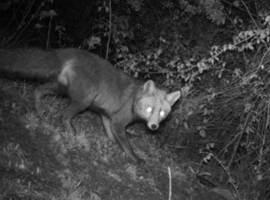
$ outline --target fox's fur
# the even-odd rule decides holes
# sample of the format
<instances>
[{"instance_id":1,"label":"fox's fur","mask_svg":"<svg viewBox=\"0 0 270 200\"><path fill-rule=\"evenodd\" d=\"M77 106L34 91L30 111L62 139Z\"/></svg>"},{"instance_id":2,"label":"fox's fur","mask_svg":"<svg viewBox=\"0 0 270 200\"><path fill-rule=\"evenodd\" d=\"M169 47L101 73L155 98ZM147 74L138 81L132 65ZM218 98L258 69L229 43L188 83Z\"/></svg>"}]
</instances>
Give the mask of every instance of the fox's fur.
<instances>
[{"instance_id":1,"label":"fox's fur","mask_svg":"<svg viewBox=\"0 0 270 200\"><path fill-rule=\"evenodd\" d=\"M148 129L155 130L159 127L159 123L171 112L171 106L180 98L180 91L169 93L156 87L153 81L149 80L144 83L136 80L117 70L107 61L96 55L83 50L68 48L70 49L59 49L47 51L36 49L24 49L0 50L0 73L5 76L11 78L20 78L37 80L48 84L45 85L46 89L38 88L35 93L37 108L42 96L53 91L64 93L68 95L71 101L70 105L66 108L63 114L64 121L67 127L70 131L74 130L72 124L73 117L80 112L88 108L100 114L107 134L111 139L116 141L125 152L135 161L142 161L133 151L125 132L126 127L133 122L140 120L146 121Z\"/></svg>"}]
</instances>

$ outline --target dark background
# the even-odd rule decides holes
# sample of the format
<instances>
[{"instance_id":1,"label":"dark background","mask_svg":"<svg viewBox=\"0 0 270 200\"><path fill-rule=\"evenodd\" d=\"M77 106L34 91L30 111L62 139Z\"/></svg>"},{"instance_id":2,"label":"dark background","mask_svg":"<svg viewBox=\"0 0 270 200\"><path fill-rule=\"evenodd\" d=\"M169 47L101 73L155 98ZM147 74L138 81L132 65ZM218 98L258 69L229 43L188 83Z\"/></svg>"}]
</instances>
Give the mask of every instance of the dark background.
<instances>
[{"instance_id":1,"label":"dark background","mask_svg":"<svg viewBox=\"0 0 270 200\"><path fill-rule=\"evenodd\" d=\"M173 173L173 188L183 188L173 191L173 199L253 199L263 200L269 198L269 154L270 104L269 87L270 5L269 0L204 0L200 1L172 0L95 0L1 0L0 5L0 48L35 47L44 49L73 47L85 49L100 55L131 76L141 79L152 79L162 86L171 90L180 89L183 95L173 110L171 115L156 134L146 132L143 126L134 126L135 132L145 133L134 139L136 146L148 155L152 173L141 172L133 165L129 166L125 156L101 134L99 119L90 114L83 114L80 119L82 135L62 140L57 138L62 126L54 117L56 112L65 100L50 98L44 100L46 114L43 120L38 119L32 108L32 92L37 83L15 82L1 78L0 101L0 164L1 190L0 198L9 199L167 199L168 187L167 167L171 166ZM140 175L144 177L144 185L138 183Z\"/></svg>"}]
</instances>

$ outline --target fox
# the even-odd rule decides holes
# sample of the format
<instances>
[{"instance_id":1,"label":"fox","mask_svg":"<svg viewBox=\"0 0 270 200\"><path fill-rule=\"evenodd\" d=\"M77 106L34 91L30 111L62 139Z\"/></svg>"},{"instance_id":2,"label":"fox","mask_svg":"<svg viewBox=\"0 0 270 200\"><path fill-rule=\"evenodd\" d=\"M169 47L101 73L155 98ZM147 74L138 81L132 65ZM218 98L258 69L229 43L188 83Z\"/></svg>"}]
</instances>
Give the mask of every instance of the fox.
<instances>
[{"instance_id":1,"label":"fox","mask_svg":"<svg viewBox=\"0 0 270 200\"><path fill-rule=\"evenodd\" d=\"M15 49L0 49L0 74L6 78L39 81L41 84L34 90L35 104L36 109L39 109L40 103L44 96L50 94L60 94L69 97L70 102L66 108L61 113L63 123L67 130L76 135L76 131L73 122L74 117L80 113L88 109L100 115L106 133L109 138L118 144L123 151L136 163L145 163L143 159L136 155L128 139L126 130L128 126L136 122L145 122L149 130L155 131L159 128L160 124L170 114L172 107L181 96L180 90L170 92L157 86L153 80L142 81L134 78L128 75L114 66L108 61L100 56L85 50L74 48L65 48L46 50L35 48L17 48Z\"/></svg>"}]
</instances>

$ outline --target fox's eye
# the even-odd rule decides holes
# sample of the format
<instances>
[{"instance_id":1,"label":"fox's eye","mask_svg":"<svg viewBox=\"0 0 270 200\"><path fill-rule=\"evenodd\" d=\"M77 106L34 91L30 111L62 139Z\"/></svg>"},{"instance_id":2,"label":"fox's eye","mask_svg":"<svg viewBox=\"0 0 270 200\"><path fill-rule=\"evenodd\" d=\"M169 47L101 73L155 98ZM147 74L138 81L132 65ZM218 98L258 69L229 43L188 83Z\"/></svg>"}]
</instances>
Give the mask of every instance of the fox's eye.
<instances>
[{"instance_id":1,"label":"fox's eye","mask_svg":"<svg viewBox=\"0 0 270 200\"><path fill-rule=\"evenodd\" d=\"M161 118L165 117L165 111L161 110L160 112L160 116Z\"/></svg>"},{"instance_id":2,"label":"fox's eye","mask_svg":"<svg viewBox=\"0 0 270 200\"><path fill-rule=\"evenodd\" d=\"M147 113L151 113L153 109L151 108L153 107L147 107L146 110Z\"/></svg>"}]
</instances>

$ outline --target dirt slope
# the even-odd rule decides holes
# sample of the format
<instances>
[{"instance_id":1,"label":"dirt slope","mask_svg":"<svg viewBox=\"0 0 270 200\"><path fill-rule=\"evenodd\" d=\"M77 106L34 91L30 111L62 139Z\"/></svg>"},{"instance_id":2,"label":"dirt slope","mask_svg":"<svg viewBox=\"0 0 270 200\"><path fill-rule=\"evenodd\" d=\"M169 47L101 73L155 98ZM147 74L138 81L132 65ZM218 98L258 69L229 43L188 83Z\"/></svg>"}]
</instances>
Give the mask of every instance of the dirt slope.
<instances>
[{"instance_id":1,"label":"dirt slope","mask_svg":"<svg viewBox=\"0 0 270 200\"><path fill-rule=\"evenodd\" d=\"M20 83L2 79L0 85L0 199L21 199L82 200L86 199L95 200L139 200L143 199L152 200L160 200L169 199L169 178L168 167L170 168L172 179L171 199L179 200L198 199L226 199L216 192L204 187L197 181L191 168L186 165L179 165L174 162L171 155L164 150L162 150L155 144L154 135L145 133L143 126L135 129L136 133L142 133L137 137L132 137L131 141L137 153L146 160L146 166L138 166L134 163L121 151L119 147L108 139L103 130L99 117L89 112L85 112L75 119L78 135L74 136L66 132L62 123L59 113L67 105L67 100L54 97L46 97L43 101L43 107L39 109L44 112L41 121L33 107L33 85L20 82Z\"/></svg>"}]
</instances>

